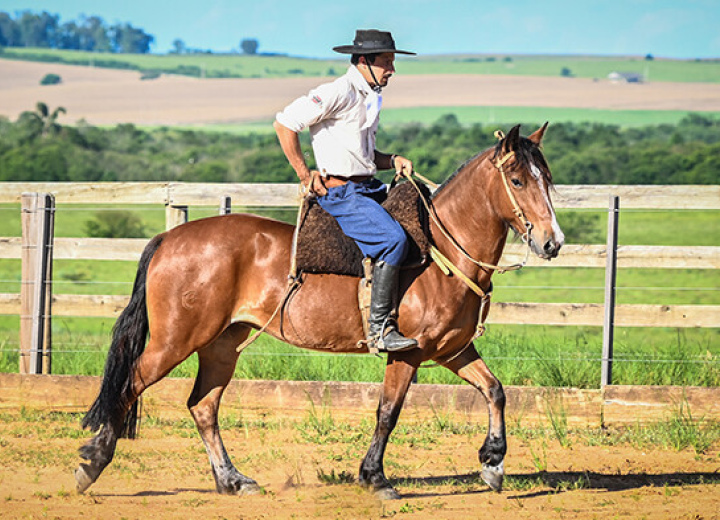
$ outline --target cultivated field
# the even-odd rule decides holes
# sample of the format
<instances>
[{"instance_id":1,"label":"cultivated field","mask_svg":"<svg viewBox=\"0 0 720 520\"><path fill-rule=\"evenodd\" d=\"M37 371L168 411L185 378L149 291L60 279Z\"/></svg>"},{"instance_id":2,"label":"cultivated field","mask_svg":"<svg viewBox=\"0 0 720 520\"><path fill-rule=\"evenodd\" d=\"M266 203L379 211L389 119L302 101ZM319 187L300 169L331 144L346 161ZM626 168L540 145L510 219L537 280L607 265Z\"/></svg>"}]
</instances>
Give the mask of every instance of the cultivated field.
<instances>
[{"instance_id":1,"label":"cultivated field","mask_svg":"<svg viewBox=\"0 0 720 520\"><path fill-rule=\"evenodd\" d=\"M162 76L158 79L141 81L139 72L101 69L67 65L0 60L0 114L14 119L23 111L33 109L38 101L44 101L50 108L65 107L68 112L61 122L75 122L81 119L96 125L112 125L126 122L145 125L227 124L271 120L275 113L298 95L327 80L327 78L309 77L258 79L199 79L182 76ZM384 96L384 108L488 106L509 107L556 107L602 110L631 110L720 111L720 85L711 83L677 83L615 84L608 81L579 78L485 75L399 75L391 83ZM46 73L57 73L64 81L60 85L40 86L39 82Z\"/></svg>"}]
</instances>

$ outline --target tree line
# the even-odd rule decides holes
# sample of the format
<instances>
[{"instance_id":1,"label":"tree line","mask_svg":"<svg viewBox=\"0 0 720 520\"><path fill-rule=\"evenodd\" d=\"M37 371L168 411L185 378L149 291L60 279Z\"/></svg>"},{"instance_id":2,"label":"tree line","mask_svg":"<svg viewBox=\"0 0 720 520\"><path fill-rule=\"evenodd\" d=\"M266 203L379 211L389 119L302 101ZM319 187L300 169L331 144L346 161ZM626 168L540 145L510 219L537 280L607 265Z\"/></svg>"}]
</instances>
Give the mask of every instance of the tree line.
<instances>
[{"instance_id":1,"label":"tree line","mask_svg":"<svg viewBox=\"0 0 720 520\"><path fill-rule=\"evenodd\" d=\"M288 164L272 131L241 135L180 129L169 127L150 130L123 123L111 128L100 128L81 122L71 126L61 124L66 112L62 107L51 108L39 102L36 108L22 113L15 122L0 116L0 181L174 181L197 182L296 182L295 174ZM717 184L720 177L720 119L690 113L678 123L629 128L593 123L556 123L550 125L543 144L555 184ZM414 124L380 127L377 138L378 149L405 155L413 160L417 171L437 182L442 182L470 158L495 143L494 130L499 127L507 131L511 125L461 125L453 114L448 114L430 125ZM306 131L301 136L302 149L312 152ZM523 124L523 133L527 135L537 128L537 123Z\"/></svg>"},{"instance_id":2,"label":"tree line","mask_svg":"<svg viewBox=\"0 0 720 520\"><path fill-rule=\"evenodd\" d=\"M69 21L61 23L59 15L54 15L44 11L40 15L28 10L16 13L15 19L9 13L0 11L0 47L32 47L116 53L148 53L155 38L141 29L134 27L128 23L118 23L110 26L101 18L97 16L81 17L80 21Z\"/></svg>"}]
</instances>

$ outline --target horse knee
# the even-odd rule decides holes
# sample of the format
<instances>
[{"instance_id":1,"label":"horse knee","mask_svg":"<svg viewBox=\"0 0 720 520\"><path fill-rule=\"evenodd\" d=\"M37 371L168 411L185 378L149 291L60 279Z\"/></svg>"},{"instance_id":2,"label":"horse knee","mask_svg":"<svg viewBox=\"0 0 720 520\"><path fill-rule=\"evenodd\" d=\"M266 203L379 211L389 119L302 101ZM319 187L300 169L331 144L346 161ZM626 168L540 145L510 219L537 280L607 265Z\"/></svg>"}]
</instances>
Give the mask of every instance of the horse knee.
<instances>
[{"instance_id":1,"label":"horse knee","mask_svg":"<svg viewBox=\"0 0 720 520\"><path fill-rule=\"evenodd\" d=\"M499 408L504 409L506 402L506 397L503 386L500 381L496 379L494 384L489 388L488 393L488 398L491 403Z\"/></svg>"}]
</instances>

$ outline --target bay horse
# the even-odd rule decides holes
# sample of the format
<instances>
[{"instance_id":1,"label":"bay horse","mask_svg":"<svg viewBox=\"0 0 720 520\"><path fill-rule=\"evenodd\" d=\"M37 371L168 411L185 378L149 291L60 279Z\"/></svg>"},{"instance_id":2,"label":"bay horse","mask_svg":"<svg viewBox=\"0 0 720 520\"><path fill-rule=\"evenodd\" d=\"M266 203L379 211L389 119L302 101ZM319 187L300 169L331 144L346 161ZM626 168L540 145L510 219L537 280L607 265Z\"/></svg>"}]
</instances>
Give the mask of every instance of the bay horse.
<instances>
[{"instance_id":1,"label":"bay horse","mask_svg":"<svg viewBox=\"0 0 720 520\"><path fill-rule=\"evenodd\" d=\"M360 343L364 336L357 298L357 277L328 274L303 275L303 282L279 314L275 313L285 298L295 226L275 220L248 214L231 214L189 222L152 238L142 253L130 302L116 322L99 394L81 424L97 433L79 451L84 461L74 472L79 493L93 484L111 460L137 397L195 352L199 358L198 374L187 404L207 451L219 494L252 494L262 491L256 482L236 470L225 449L218 426L218 411L221 397L232 376L240 352L236 349L256 328L297 347L337 353L362 353L368 350ZM564 242L550 198L551 174L540 147L547 123L527 138L521 136L518 124L493 147L475 156L456 172L433 195L430 205L434 217L430 226L435 247L457 268L456 275L446 275L436 262L402 272L398 325L404 336L418 339L419 348L388 355L372 441L359 469L359 483L375 491L380 498L400 498L384 474L383 459L388 440L396 424L413 377L421 363L431 361L445 367L478 389L487 401L489 420L487 436L479 452L483 480L494 490L501 490L504 473L503 460L507 450L504 415L505 399L503 387L472 346L479 314L482 322L490 309L462 278L488 293L510 229L522 234L530 249L541 258L554 259Z\"/></svg>"}]
</instances>

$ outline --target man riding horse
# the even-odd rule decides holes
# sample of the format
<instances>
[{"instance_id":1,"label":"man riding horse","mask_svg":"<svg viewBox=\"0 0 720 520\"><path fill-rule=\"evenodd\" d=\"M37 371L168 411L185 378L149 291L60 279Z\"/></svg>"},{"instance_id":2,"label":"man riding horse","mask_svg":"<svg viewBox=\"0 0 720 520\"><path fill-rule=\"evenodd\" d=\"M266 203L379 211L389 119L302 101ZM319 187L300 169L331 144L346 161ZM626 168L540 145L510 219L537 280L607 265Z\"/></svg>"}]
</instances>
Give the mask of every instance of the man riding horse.
<instances>
[{"instance_id":1,"label":"man riding horse","mask_svg":"<svg viewBox=\"0 0 720 520\"><path fill-rule=\"evenodd\" d=\"M320 206L336 219L344 233L356 242L364 256L374 260L368 333L369 343L381 351L390 352L403 351L417 347L417 340L403 336L397 329L393 317L398 298L399 273L408 251L408 238L404 230L381 205L387 195L387 186L375 177L377 169L394 169L399 174L412 174L413 163L405 157L376 150L375 141L382 101L382 91L395 71L394 64L395 54L416 54L396 49L391 33L374 30L358 30L353 44L335 47L334 52L353 55L347 73L334 81L320 86L294 101L276 116L274 126L284 153L303 184L315 195ZM309 127L317 170L310 171L301 150L298 133Z\"/></svg>"}]
</instances>

